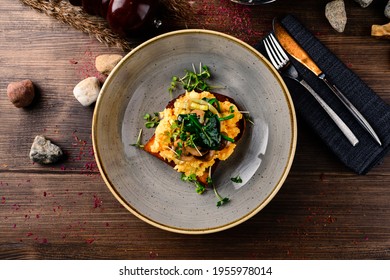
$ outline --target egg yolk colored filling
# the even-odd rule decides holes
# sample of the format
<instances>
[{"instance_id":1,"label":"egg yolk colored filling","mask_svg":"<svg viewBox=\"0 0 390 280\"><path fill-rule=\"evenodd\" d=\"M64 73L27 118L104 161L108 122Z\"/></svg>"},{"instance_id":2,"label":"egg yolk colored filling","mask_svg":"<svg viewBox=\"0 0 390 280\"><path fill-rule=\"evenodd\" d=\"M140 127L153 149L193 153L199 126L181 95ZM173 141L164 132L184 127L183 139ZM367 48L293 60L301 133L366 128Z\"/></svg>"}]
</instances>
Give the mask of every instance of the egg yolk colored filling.
<instances>
[{"instance_id":1,"label":"egg yolk colored filling","mask_svg":"<svg viewBox=\"0 0 390 280\"><path fill-rule=\"evenodd\" d=\"M238 123L243 117L236 105L228 101L219 102L213 94L207 91L199 92L192 91L186 93L178 98L175 102L173 108L165 108L160 114L161 119L155 131L155 139L150 152L157 153L165 160L169 162L174 162L174 169L188 176L192 175L201 176L219 160L223 161L231 156L236 146L234 139L239 135L240 131Z\"/></svg>"}]
</instances>

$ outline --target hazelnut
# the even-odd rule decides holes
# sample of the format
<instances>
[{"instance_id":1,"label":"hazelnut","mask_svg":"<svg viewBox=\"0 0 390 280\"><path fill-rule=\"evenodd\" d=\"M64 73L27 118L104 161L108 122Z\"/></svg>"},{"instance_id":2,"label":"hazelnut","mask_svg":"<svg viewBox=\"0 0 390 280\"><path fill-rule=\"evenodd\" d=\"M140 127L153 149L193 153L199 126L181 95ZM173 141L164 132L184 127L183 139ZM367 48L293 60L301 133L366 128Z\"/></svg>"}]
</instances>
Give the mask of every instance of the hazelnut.
<instances>
[{"instance_id":1,"label":"hazelnut","mask_svg":"<svg viewBox=\"0 0 390 280\"><path fill-rule=\"evenodd\" d=\"M29 106L32 102L34 98L35 95L34 86L31 80L26 79L21 81L13 82L10 83L7 88L7 95L9 99L14 105L16 107L20 108Z\"/></svg>"}]
</instances>

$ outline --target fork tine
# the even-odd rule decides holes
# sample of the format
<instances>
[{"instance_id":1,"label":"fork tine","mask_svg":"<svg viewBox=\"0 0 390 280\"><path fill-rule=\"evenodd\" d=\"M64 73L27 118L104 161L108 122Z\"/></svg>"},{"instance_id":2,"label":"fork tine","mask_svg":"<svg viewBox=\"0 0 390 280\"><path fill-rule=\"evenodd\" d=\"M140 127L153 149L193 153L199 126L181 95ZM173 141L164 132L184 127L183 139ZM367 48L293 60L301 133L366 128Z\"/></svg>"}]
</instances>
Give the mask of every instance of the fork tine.
<instances>
[{"instance_id":1,"label":"fork tine","mask_svg":"<svg viewBox=\"0 0 390 280\"><path fill-rule=\"evenodd\" d=\"M277 57L276 58L273 50L269 42L269 41L267 36L264 40L264 45L269 58L274 66L278 71L280 68L280 63L276 61Z\"/></svg>"},{"instance_id":2,"label":"fork tine","mask_svg":"<svg viewBox=\"0 0 390 280\"><path fill-rule=\"evenodd\" d=\"M278 50L278 54L282 57L283 60L286 64L289 60L289 59L287 55L283 49L280 44L274 36L273 34L270 34L271 43L272 43L274 47Z\"/></svg>"}]
</instances>

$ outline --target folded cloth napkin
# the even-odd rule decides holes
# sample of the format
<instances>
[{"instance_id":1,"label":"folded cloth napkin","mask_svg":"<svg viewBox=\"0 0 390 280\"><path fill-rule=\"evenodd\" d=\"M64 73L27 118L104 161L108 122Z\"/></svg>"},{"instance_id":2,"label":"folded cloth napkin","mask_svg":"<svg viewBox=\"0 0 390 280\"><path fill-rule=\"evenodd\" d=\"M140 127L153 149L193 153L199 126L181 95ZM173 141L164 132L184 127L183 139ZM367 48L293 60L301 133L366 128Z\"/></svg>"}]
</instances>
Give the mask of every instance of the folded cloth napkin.
<instances>
[{"instance_id":1,"label":"folded cloth napkin","mask_svg":"<svg viewBox=\"0 0 390 280\"><path fill-rule=\"evenodd\" d=\"M303 119L314 130L327 146L345 165L358 174L366 174L371 168L380 163L390 148L390 106L371 90L363 81L342 62L293 16L289 14L280 21L286 29L307 52L323 71L331 82L336 85L367 120L371 125L382 142L382 147L366 132L339 100L326 86L320 79L294 59L290 57L292 62L307 82L344 121L358 138L360 143L353 147L343 134L317 102L299 83L286 79L285 80L291 94L298 117ZM261 52L266 55L263 44L259 42L255 47Z\"/></svg>"}]
</instances>

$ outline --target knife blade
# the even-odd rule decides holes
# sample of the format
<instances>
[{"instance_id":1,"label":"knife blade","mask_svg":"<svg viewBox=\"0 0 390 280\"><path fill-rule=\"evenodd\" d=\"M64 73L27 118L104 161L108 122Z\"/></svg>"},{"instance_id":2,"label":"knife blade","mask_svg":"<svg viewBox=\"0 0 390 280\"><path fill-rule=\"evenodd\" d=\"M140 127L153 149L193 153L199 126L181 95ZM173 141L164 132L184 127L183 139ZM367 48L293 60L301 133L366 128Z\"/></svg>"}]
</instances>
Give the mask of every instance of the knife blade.
<instances>
[{"instance_id":1,"label":"knife blade","mask_svg":"<svg viewBox=\"0 0 390 280\"><path fill-rule=\"evenodd\" d=\"M273 29L276 36L278 40L284 49L293 57L308 69L311 71L328 86L331 91L336 95L343 104L351 113L362 127L370 134L379 145L383 145L372 127L364 117L348 99L344 95L337 87L328 80L325 74L308 54L295 40L281 24L274 18L273 25Z\"/></svg>"}]
</instances>

